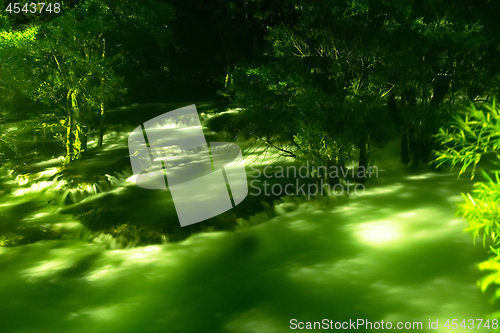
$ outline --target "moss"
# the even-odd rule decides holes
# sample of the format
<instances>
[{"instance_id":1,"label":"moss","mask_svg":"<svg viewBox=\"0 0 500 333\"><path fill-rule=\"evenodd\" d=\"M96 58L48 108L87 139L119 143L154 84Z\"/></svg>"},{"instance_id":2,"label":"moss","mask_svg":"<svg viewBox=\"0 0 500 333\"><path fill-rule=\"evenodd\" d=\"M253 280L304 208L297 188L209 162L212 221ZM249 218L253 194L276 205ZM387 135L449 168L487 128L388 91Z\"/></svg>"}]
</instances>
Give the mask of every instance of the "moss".
<instances>
[{"instance_id":1,"label":"moss","mask_svg":"<svg viewBox=\"0 0 500 333\"><path fill-rule=\"evenodd\" d=\"M139 226L129 222L118 224L114 223L112 218L113 212L105 209L95 209L80 215L77 217L81 222L85 226L92 232L92 238L96 238L102 235L110 235L116 242L119 247L126 247L130 245L138 246L143 245L160 244L169 239L165 227Z\"/></svg>"},{"instance_id":2,"label":"moss","mask_svg":"<svg viewBox=\"0 0 500 333\"><path fill-rule=\"evenodd\" d=\"M61 239L63 235L63 231L57 227L52 228L38 229L33 228L29 229L20 230L15 233L7 233L6 235L0 236L0 247L12 247L16 246L29 244L44 240L48 240Z\"/></svg>"}]
</instances>

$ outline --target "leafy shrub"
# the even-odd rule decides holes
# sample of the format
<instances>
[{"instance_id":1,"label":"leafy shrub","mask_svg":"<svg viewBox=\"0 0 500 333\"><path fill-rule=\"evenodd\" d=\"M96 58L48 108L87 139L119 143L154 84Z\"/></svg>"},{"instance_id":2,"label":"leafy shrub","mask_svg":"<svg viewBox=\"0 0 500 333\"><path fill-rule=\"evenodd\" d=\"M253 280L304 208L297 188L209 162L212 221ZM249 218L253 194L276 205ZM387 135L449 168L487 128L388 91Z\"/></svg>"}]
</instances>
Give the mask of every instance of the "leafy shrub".
<instances>
[{"instance_id":1,"label":"leafy shrub","mask_svg":"<svg viewBox=\"0 0 500 333\"><path fill-rule=\"evenodd\" d=\"M500 111L494 100L491 104L484 104L479 108L471 104L464 112L458 113L445 128L441 128L436 137L442 148L437 152L437 166L447 163L453 167L460 164L459 176L465 172L468 168L472 167L471 180L475 175L475 170L477 165L485 155L493 155L497 161L500 160ZM471 193L463 194L465 202L459 206L458 214L468 221L467 231L471 232L474 238L481 237L485 246L487 241L491 242L490 248L494 256L479 265L480 270L493 271L478 282L483 292L492 284L500 285L500 177L500 171L494 171L494 178L486 172L482 171L485 181L474 183L474 188ZM500 298L500 288L498 286L493 298ZM500 316L499 312L494 316Z\"/></svg>"},{"instance_id":2,"label":"leafy shrub","mask_svg":"<svg viewBox=\"0 0 500 333\"><path fill-rule=\"evenodd\" d=\"M482 109L477 109L473 104L463 112L456 114L448 126L440 129L436 137L440 144L443 148L438 152L437 163L437 167L445 163L450 163L453 167L457 164L462 163L459 175L465 172L468 167L472 165L472 178L474 178L476 166L484 155L491 153L496 154L497 159L500 159L498 153L500 149L500 112L493 99L492 105L486 104L482 105Z\"/></svg>"}]
</instances>

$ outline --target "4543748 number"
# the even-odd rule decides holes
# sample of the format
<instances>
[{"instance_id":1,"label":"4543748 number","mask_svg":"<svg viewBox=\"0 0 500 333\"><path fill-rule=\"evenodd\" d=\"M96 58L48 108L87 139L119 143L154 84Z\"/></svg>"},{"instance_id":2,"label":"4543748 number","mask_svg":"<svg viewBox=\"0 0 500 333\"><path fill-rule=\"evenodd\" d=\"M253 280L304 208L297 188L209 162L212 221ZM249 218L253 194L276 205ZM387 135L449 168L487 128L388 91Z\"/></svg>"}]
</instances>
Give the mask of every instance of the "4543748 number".
<instances>
[{"instance_id":1,"label":"4543748 number","mask_svg":"<svg viewBox=\"0 0 500 333\"><path fill-rule=\"evenodd\" d=\"M9 3L5 10L10 13L18 13L22 12L27 13L42 13L43 11L53 13L51 12L57 13L61 13L61 3L25 3L24 5L20 3Z\"/></svg>"},{"instance_id":2,"label":"4543748 number","mask_svg":"<svg viewBox=\"0 0 500 333\"><path fill-rule=\"evenodd\" d=\"M445 328L452 329L462 328L465 329L478 329L483 328L490 329L498 329L498 320L496 319L491 320L491 325L489 319L487 320L483 323L483 319L470 319L468 320L464 319L459 326L458 321L458 319L452 319L451 323L449 318L444 325Z\"/></svg>"}]
</instances>

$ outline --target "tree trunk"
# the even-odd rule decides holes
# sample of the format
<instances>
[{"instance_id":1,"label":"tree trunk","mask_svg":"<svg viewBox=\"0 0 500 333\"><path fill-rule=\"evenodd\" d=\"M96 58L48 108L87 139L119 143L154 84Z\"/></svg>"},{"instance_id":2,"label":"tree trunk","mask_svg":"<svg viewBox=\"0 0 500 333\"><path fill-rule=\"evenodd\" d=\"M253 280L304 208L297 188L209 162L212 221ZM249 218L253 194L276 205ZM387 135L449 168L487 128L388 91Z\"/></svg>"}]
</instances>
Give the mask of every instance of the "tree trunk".
<instances>
[{"instance_id":1,"label":"tree trunk","mask_svg":"<svg viewBox=\"0 0 500 333\"><path fill-rule=\"evenodd\" d=\"M420 158L422 162L427 164L429 162L429 158L431 153L431 148L432 143L428 135L424 135L423 138L422 143L421 141L419 152L420 150Z\"/></svg>"},{"instance_id":2,"label":"tree trunk","mask_svg":"<svg viewBox=\"0 0 500 333\"><path fill-rule=\"evenodd\" d=\"M227 22L221 19L217 12L215 12L215 20L217 29L220 37L226 60L226 74L224 86L226 88L233 84L233 78L234 62L233 60L235 51L234 48L234 43L232 38L232 34L231 27L229 27Z\"/></svg>"},{"instance_id":3,"label":"tree trunk","mask_svg":"<svg viewBox=\"0 0 500 333\"><path fill-rule=\"evenodd\" d=\"M80 137L81 142L82 152L85 152L87 148L88 137L87 134L87 128L88 127L84 126L81 132L81 136Z\"/></svg>"},{"instance_id":4,"label":"tree trunk","mask_svg":"<svg viewBox=\"0 0 500 333\"><path fill-rule=\"evenodd\" d=\"M389 110L389 113L391 117L400 129L400 157L401 163L406 165L410 162L409 141L409 126L405 125L399 112L399 109L396 103L394 93L391 93L388 97L387 105Z\"/></svg>"},{"instance_id":5,"label":"tree trunk","mask_svg":"<svg viewBox=\"0 0 500 333\"><path fill-rule=\"evenodd\" d=\"M364 135L360 140L359 147L360 151L359 155L358 168L356 175L356 178L359 183L364 184L366 179L366 173L368 169L368 160L367 143L367 139ZM364 177L358 177L358 174L361 168L364 168Z\"/></svg>"},{"instance_id":6,"label":"tree trunk","mask_svg":"<svg viewBox=\"0 0 500 333\"><path fill-rule=\"evenodd\" d=\"M105 128L104 130L105 122L105 114L104 93L104 74L102 69L101 71L101 75L100 80L101 84L100 105L100 121L98 133L98 147L102 147L103 143L103 139ZM104 37L103 38L103 46L101 58L102 58L102 62L104 63L106 51L106 41Z\"/></svg>"},{"instance_id":7,"label":"tree trunk","mask_svg":"<svg viewBox=\"0 0 500 333\"><path fill-rule=\"evenodd\" d=\"M69 90L67 96L67 110L68 114L66 126L66 155L64 164L68 164L71 162L73 153L73 125L74 121L73 116L73 110L71 101L72 99L72 90Z\"/></svg>"},{"instance_id":8,"label":"tree trunk","mask_svg":"<svg viewBox=\"0 0 500 333\"><path fill-rule=\"evenodd\" d=\"M105 118L104 104L101 100L100 109L100 121L98 135L98 147L101 147L103 144L103 138L104 134Z\"/></svg>"},{"instance_id":9,"label":"tree trunk","mask_svg":"<svg viewBox=\"0 0 500 333\"><path fill-rule=\"evenodd\" d=\"M69 89L67 96L67 104L68 116L66 136L66 154L65 165L76 159L80 157L81 153L85 151L87 139L86 134L83 130L81 121L80 112L78 104L78 92L73 89Z\"/></svg>"},{"instance_id":10,"label":"tree trunk","mask_svg":"<svg viewBox=\"0 0 500 333\"><path fill-rule=\"evenodd\" d=\"M419 140L416 133L415 128L416 124L413 124L409 129L409 144L410 154L412 155L411 166L414 167L418 167L419 165L420 156L419 147Z\"/></svg>"},{"instance_id":11,"label":"tree trunk","mask_svg":"<svg viewBox=\"0 0 500 333\"><path fill-rule=\"evenodd\" d=\"M410 159L409 155L408 142L408 130L403 127L401 127L401 163L405 165L409 163Z\"/></svg>"},{"instance_id":12,"label":"tree trunk","mask_svg":"<svg viewBox=\"0 0 500 333\"><path fill-rule=\"evenodd\" d=\"M394 93L391 93L388 97L387 103L389 114L397 126L402 126L402 123L398 108L395 99Z\"/></svg>"},{"instance_id":13,"label":"tree trunk","mask_svg":"<svg viewBox=\"0 0 500 333\"><path fill-rule=\"evenodd\" d=\"M432 107L436 108L441 104L449 89L449 79L446 79L448 78L442 76L438 76L435 80L433 88L433 95L430 103Z\"/></svg>"},{"instance_id":14,"label":"tree trunk","mask_svg":"<svg viewBox=\"0 0 500 333\"><path fill-rule=\"evenodd\" d=\"M73 122L71 114L67 117L68 121L66 125L67 126L66 135L66 155L64 164L68 164L71 162L72 158L73 150L73 145L72 132L71 128Z\"/></svg>"},{"instance_id":15,"label":"tree trunk","mask_svg":"<svg viewBox=\"0 0 500 333\"><path fill-rule=\"evenodd\" d=\"M73 154L72 159L75 160L79 158L84 149L82 143L83 142L82 138L86 136L82 129L81 116L77 98L78 96L78 91L73 90L71 97L72 111L73 113L74 131Z\"/></svg>"},{"instance_id":16,"label":"tree trunk","mask_svg":"<svg viewBox=\"0 0 500 333\"><path fill-rule=\"evenodd\" d=\"M226 72L228 73L226 75L224 87L227 88L233 85L233 75L231 65L228 64Z\"/></svg>"}]
</instances>

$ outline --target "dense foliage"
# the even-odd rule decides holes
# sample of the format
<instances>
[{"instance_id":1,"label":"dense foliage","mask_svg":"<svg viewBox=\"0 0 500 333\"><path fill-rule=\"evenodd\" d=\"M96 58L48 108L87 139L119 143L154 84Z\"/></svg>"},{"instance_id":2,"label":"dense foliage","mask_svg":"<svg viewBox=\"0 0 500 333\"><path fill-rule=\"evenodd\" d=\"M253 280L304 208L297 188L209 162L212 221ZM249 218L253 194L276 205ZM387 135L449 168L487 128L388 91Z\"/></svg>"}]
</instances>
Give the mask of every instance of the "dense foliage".
<instances>
[{"instance_id":1,"label":"dense foliage","mask_svg":"<svg viewBox=\"0 0 500 333\"><path fill-rule=\"evenodd\" d=\"M442 2L438 5L432 1L415 3L359 1L326 1L311 3L307 1L293 1L284 6L283 14L286 18L267 26L266 44L262 48L262 56L250 62L241 62L236 66L233 86L225 90L235 105L244 108L247 116L231 123L238 133L251 134L275 148L282 149L290 155L312 160L319 164L341 166L354 162L367 167L372 147L399 137L401 141L401 161L417 166L420 161L427 162L433 146L432 136L448 120L456 106L462 105L467 99L486 98L495 93L499 70L494 59L498 56L497 37L492 32L497 23L487 13L495 7L492 3Z\"/></svg>"},{"instance_id":2,"label":"dense foliage","mask_svg":"<svg viewBox=\"0 0 500 333\"><path fill-rule=\"evenodd\" d=\"M3 59L1 83L1 108L4 120L27 117L41 119L39 131L62 138L67 163L79 157L86 148L88 133L96 132L98 145L102 144L106 109L125 103L161 101L183 101L214 97L217 89L236 106L245 110L225 128L241 137L251 137L289 156L327 166L369 165L371 152L376 146L399 137L401 141L401 159L404 164L427 162L433 146L432 136L451 117L456 106L468 100L486 99L495 94L500 68L498 64L498 20L491 14L499 9L496 3L485 1L426 1L415 3L403 3L395 1L288 1L256 0L251 1L225 0L196 4L177 1L119 1L86 0L63 2L63 15L49 21L45 16L1 14L2 39L0 50ZM2 138L3 148L9 150L16 145ZM30 113L27 109L45 110Z\"/></svg>"},{"instance_id":3,"label":"dense foliage","mask_svg":"<svg viewBox=\"0 0 500 333\"><path fill-rule=\"evenodd\" d=\"M476 167L485 156L494 161L497 168L500 158L500 109L494 100L491 104L485 104L477 107L473 104L460 114L455 116L453 120L440 130L436 138L442 147L438 152L437 162L441 165L446 163L452 166L461 165L459 175L472 168L471 178L474 178ZM500 285L500 210L500 171L493 171L493 176L483 170L483 180L475 183L472 193L462 194L465 202L459 206L458 214L468 221L469 225L467 231L471 232L474 238L479 237L483 238L483 244L489 244L493 257L479 265L480 269L492 271L479 282L483 291L493 284ZM500 298L500 288L496 287L495 298Z\"/></svg>"},{"instance_id":4,"label":"dense foliage","mask_svg":"<svg viewBox=\"0 0 500 333\"><path fill-rule=\"evenodd\" d=\"M64 127L65 131L55 130L52 134L62 139L66 152L66 163L78 158L87 149L87 134L91 131L98 130L98 145L102 145L105 111L111 105L122 102L127 89L123 82L126 76L123 72L123 67L132 63L134 59L123 44L131 37L138 33L154 39L163 44L169 32L154 27L169 21L172 11L170 7L161 3L128 1L110 4L100 1L89 0L80 2L74 9L43 25L38 25L37 20L19 27L19 31L4 31L1 36L0 55L5 60L2 69L7 75L2 77L2 83L6 97L2 102L5 109L12 109L12 104L19 100L29 100L43 103L47 114L33 116L43 119L38 129L53 128L56 124ZM163 15L159 15L153 8L161 9Z\"/></svg>"}]
</instances>

